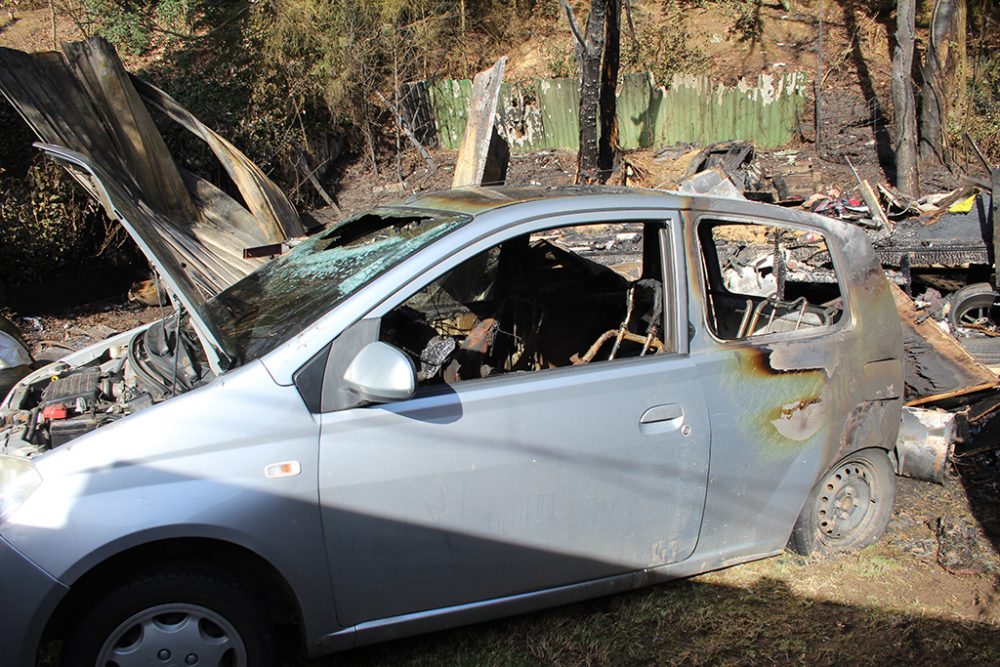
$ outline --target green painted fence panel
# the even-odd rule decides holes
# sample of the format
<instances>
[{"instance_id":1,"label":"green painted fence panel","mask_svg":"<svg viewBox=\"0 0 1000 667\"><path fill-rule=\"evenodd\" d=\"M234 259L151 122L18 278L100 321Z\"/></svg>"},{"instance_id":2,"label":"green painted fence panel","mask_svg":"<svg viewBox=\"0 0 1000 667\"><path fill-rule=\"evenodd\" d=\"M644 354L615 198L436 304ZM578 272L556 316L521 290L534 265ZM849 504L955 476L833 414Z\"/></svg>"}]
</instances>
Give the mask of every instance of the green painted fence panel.
<instances>
[{"instance_id":1,"label":"green painted fence panel","mask_svg":"<svg viewBox=\"0 0 1000 667\"><path fill-rule=\"evenodd\" d=\"M795 136L804 103L805 74L792 72L781 75L760 75L754 86L742 80L732 87L715 83L705 76L676 74L668 87L656 87L650 73L625 75L618 94L617 111L620 145L624 148L661 147L678 143L706 144L737 139L751 140L763 149L786 145ZM577 150L579 141L578 130L579 89L575 78L539 79L527 84L503 84L497 110L497 130L507 139L513 151L524 152L555 148ZM442 80L424 84L431 109L428 113L434 120L438 146L454 150L460 147L467 120L467 112L472 86L471 80Z\"/></svg>"},{"instance_id":2,"label":"green painted fence panel","mask_svg":"<svg viewBox=\"0 0 1000 667\"><path fill-rule=\"evenodd\" d=\"M472 85L471 80L443 80L430 83L428 90L437 129L438 145L446 149L457 150L461 144L468 116L468 104L471 97Z\"/></svg>"},{"instance_id":3,"label":"green painted fence panel","mask_svg":"<svg viewBox=\"0 0 1000 667\"><path fill-rule=\"evenodd\" d=\"M642 73L625 75L617 97L617 116L619 139L619 145L623 148L629 149L653 146L653 117L651 106L651 98L653 91L653 79L651 73Z\"/></svg>"},{"instance_id":4,"label":"green painted fence panel","mask_svg":"<svg viewBox=\"0 0 1000 667\"><path fill-rule=\"evenodd\" d=\"M534 87L519 86L503 83L501 89L497 110L496 122L498 131L508 142L513 152L531 152L551 148L546 139L541 110Z\"/></svg>"},{"instance_id":5,"label":"green painted fence panel","mask_svg":"<svg viewBox=\"0 0 1000 667\"><path fill-rule=\"evenodd\" d=\"M579 89L575 79L568 78L540 79L534 85L540 110L545 140L545 148L558 148L578 150L579 146Z\"/></svg>"}]
</instances>

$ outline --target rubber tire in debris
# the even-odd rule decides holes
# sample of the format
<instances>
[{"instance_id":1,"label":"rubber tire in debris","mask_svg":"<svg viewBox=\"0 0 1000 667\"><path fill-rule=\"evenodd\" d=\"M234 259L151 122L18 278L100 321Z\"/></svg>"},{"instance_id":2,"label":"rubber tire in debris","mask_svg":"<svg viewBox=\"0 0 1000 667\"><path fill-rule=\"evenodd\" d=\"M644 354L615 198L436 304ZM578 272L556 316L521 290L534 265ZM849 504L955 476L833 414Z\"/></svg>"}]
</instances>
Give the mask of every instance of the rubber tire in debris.
<instances>
[{"instance_id":1,"label":"rubber tire in debris","mask_svg":"<svg viewBox=\"0 0 1000 667\"><path fill-rule=\"evenodd\" d=\"M970 336L968 337L961 337L957 339L964 349L979 362L989 366L1000 365L1000 337L982 336Z\"/></svg>"},{"instance_id":2,"label":"rubber tire in debris","mask_svg":"<svg viewBox=\"0 0 1000 667\"><path fill-rule=\"evenodd\" d=\"M972 283L958 290L948 297L951 302L948 317L948 321L954 332L963 326L961 319L964 314L974 309L991 309L1000 296L990 283ZM973 334L968 336L958 336L957 340L969 354L982 363L988 365L1000 365L1000 337Z\"/></svg>"},{"instance_id":3,"label":"rubber tire in debris","mask_svg":"<svg viewBox=\"0 0 1000 667\"><path fill-rule=\"evenodd\" d=\"M962 316L972 310L984 309L988 312L1000 296L989 283L972 283L958 290L948 297L951 302L948 317L951 328L963 327Z\"/></svg>"},{"instance_id":4,"label":"rubber tire in debris","mask_svg":"<svg viewBox=\"0 0 1000 667\"><path fill-rule=\"evenodd\" d=\"M891 517L896 490L895 474L887 453L880 449L866 449L847 455L819 480L806 501L792 531L788 544L790 550L803 555L827 555L860 549L876 542L883 532Z\"/></svg>"},{"instance_id":5,"label":"rubber tire in debris","mask_svg":"<svg viewBox=\"0 0 1000 667\"><path fill-rule=\"evenodd\" d=\"M94 667L103 653L106 658L113 644L105 646L113 637L132 648L151 649L158 652L171 648L189 655L201 652L204 659L191 658L201 667L208 667L208 655L218 637L223 637L233 648L221 662L242 667L269 667L274 664L274 630L260 596L250 587L218 570L209 568L176 566L156 569L130 579L115 588L90 609L82 609L76 616L82 620L70 633L63 645L61 660L63 667ZM169 624L193 620L198 626L197 637L171 636ZM140 645L145 642L151 642L147 648Z\"/></svg>"}]
</instances>

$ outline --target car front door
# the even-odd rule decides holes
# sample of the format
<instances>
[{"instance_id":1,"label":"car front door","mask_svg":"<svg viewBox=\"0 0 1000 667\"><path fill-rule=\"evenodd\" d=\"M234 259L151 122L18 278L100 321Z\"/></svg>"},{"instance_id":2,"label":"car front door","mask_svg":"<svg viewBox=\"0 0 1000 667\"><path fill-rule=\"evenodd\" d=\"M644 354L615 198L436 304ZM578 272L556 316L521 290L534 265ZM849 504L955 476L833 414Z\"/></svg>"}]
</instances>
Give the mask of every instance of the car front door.
<instances>
[{"instance_id":1,"label":"car front door","mask_svg":"<svg viewBox=\"0 0 1000 667\"><path fill-rule=\"evenodd\" d=\"M699 534L706 490L710 437L706 403L695 365L687 358L685 336L674 336L663 353L541 370L514 372L420 389L408 400L329 412L321 415L320 490L323 522L339 620L345 625L571 584L683 560L693 552ZM657 224L644 223L662 257L668 330L686 319L683 255L676 252L667 214Z\"/></svg>"}]
</instances>

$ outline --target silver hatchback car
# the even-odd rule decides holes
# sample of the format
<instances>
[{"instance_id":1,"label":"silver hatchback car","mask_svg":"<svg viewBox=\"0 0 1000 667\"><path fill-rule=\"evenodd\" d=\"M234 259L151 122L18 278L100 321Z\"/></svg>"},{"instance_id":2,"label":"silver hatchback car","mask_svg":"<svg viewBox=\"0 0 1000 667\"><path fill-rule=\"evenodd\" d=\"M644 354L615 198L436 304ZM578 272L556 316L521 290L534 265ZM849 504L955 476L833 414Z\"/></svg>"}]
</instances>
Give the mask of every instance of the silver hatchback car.
<instances>
[{"instance_id":1,"label":"silver hatchback car","mask_svg":"<svg viewBox=\"0 0 1000 667\"><path fill-rule=\"evenodd\" d=\"M608 594L776 554L788 545L801 552L833 552L873 543L887 524L894 497L894 449L902 404L902 338L892 296L864 232L850 224L750 202L611 188L474 189L423 195L355 217L310 238L211 299L203 298L174 258L143 232L142 211L79 156L65 151L59 157L98 178L105 207L126 222L156 265L180 313L80 352L23 378L0 407L0 656L11 667L32 665L42 642L61 637L67 665L267 665L274 659L276 625L295 625L306 656Z\"/></svg>"}]
</instances>

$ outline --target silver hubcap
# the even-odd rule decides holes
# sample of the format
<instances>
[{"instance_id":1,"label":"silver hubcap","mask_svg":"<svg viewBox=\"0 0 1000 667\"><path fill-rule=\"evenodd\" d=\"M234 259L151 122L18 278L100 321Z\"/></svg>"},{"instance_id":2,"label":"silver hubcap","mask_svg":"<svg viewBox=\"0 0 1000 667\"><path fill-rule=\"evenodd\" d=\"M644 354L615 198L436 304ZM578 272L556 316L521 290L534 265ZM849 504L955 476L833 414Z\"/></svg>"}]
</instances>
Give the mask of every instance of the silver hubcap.
<instances>
[{"instance_id":1,"label":"silver hubcap","mask_svg":"<svg viewBox=\"0 0 1000 667\"><path fill-rule=\"evenodd\" d=\"M872 505L878 501L873 497L870 479L871 473L864 463L853 462L840 466L828 479L819 500L818 507L820 530L827 538L840 539L848 535L862 524L868 515Z\"/></svg>"},{"instance_id":2,"label":"silver hubcap","mask_svg":"<svg viewBox=\"0 0 1000 667\"><path fill-rule=\"evenodd\" d=\"M241 667L247 664L246 650L242 640L232 625L216 611L197 605L176 603L155 606L137 613L118 626L101 647L97 663L98 667L131 667L135 666L180 667Z\"/></svg>"}]
</instances>

